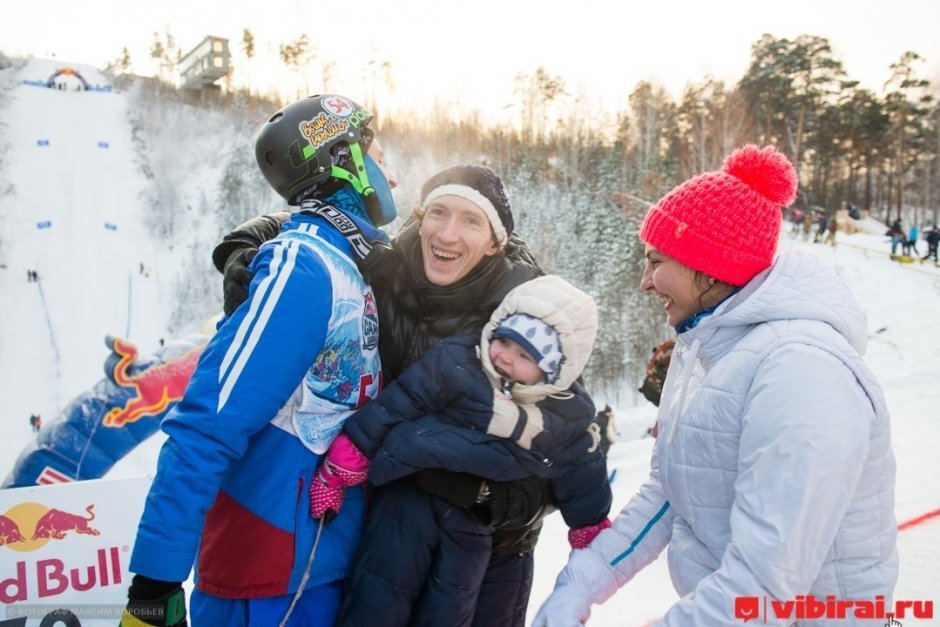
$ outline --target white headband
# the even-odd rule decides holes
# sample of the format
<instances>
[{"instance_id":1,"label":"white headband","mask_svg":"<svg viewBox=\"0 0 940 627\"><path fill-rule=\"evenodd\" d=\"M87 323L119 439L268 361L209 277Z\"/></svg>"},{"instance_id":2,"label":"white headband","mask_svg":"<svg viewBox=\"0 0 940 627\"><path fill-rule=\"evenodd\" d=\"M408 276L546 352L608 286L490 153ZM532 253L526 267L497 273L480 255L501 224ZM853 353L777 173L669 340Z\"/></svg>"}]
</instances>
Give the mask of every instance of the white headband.
<instances>
[{"instance_id":1,"label":"white headband","mask_svg":"<svg viewBox=\"0 0 940 627\"><path fill-rule=\"evenodd\" d=\"M430 203L439 197L449 195L461 197L473 203L482 209L486 215L490 223L500 247L505 246L507 239L507 232L493 203L485 196L477 190L469 186L458 184L445 184L434 189L427 195L420 209L422 217Z\"/></svg>"}]
</instances>

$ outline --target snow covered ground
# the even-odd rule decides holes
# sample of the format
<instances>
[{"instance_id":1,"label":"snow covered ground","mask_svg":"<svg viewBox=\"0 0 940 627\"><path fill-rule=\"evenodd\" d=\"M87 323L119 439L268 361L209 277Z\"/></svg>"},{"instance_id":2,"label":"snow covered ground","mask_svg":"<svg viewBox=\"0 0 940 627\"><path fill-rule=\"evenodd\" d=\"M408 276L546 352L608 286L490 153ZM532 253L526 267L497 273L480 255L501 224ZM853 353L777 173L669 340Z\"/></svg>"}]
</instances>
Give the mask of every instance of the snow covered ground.
<instances>
[{"instance_id":1,"label":"snow covered ground","mask_svg":"<svg viewBox=\"0 0 940 627\"><path fill-rule=\"evenodd\" d=\"M102 365L108 353L102 341L108 332L126 337L149 353L166 334L170 307L166 270L180 261L156 247L144 231L139 199L144 183L134 162L123 97L116 93L55 90L21 84L10 87L9 102L0 114L9 155L0 197L0 395L4 399L3 436L0 440L0 476L5 476L19 452L33 438L27 418L38 411L48 423L70 399L102 378ZM930 265L904 265L888 260L885 240L878 233L843 236L835 248L784 237L782 248L807 250L824 258L848 283L869 317L870 339L867 359L885 390L893 419L893 436L898 465L897 516L900 522L940 509L940 384L940 269ZM662 558L634 579L606 604L595 609L590 625L595 627L643 625L661 615L676 599ZM901 569L896 599L940 601L940 516L900 532ZM654 418L655 409L646 403L638 407L615 407L621 435L610 454L615 510L624 505L646 476L653 440L641 437ZM537 570L529 616L550 591L556 575L568 558L566 528L557 514L548 520L536 553ZM161 437L157 435L112 469L111 478L152 473ZM22 71L30 79L44 79L63 64L33 60ZM93 67L77 67L91 84L108 82ZM27 269L39 272L40 282L26 282ZM145 261L147 273L140 273L140 262ZM203 321L192 321L194 331Z\"/></svg>"}]
</instances>

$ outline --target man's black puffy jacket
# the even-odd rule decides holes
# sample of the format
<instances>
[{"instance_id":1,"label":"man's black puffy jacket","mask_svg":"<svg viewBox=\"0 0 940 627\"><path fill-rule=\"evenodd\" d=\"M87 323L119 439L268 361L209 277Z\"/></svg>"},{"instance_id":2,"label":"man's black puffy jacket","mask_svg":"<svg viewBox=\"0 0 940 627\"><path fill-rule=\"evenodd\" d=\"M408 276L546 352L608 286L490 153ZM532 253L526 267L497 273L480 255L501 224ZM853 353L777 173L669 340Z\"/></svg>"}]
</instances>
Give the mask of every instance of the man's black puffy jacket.
<instances>
[{"instance_id":1,"label":"man's black puffy jacket","mask_svg":"<svg viewBox=\"0 0 940 627\"><path fill-rule=\"evenodd\" d=\"M429 282L424 272L417 221L405 224L388 245L378 243L359 267L375 292L380 322L380 352L386 381L394 380L431 345L444 338L463 333L479 333L506 294L520 284L543 274L524 241L512 235L502 253L484 258L469 274L455 284L442 287ZM491 523L499 529L495 543L497 551L526 552L534 548L543 515L553 510L553 497L547 482L535 478L492 485ZM277 234L289 214L282 212L251 219L228 234L212 253L214 263L221 272L232 253L246 247L256 248ZM422 488L462 506L462 495L478 494L481 480L471 475L436 470L417 472L415 479Z\"/></svg>"}]
</instances>

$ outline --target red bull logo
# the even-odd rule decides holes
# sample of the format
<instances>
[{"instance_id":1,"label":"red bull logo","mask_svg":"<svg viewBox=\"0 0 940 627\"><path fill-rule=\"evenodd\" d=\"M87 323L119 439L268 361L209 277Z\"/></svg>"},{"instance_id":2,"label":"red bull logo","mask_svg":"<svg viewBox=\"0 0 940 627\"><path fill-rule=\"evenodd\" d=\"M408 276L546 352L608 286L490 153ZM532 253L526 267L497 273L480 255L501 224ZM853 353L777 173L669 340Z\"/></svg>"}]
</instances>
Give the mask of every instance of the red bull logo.
<instances>
[{"instance_id":1,"label":"red bull logo","mask_svg":"<svg viewBox=\"0 0 940 627\"><path fill-rule=\"evenodd\" d=\"M95 518L93 511L94 505L92 504L86 507L88 518L56 509L51 509L42 516L37 523L32 539L47 538L64 539L66 532L73 531L78 534L91 535L100 535L99 531L89 526L88 523Z\"/></svg>"},{"instance_id":2,"label":"red bull logo","mask_svg":"<svg viewBox=\"0 0 940 627\"><path fill-rule=\"evenodd\" d=\"M20 530L17 522L5 515L0 515L0 546L23 542L25 539Z\"/></svg>"},{"instance_id":3,"label":"red bull logo","mask_svg":"<svg viewBox=\"0 0 940 627\"><path fill-rule=\"evenodd\" d=\"M103 426L118 428L136 421L142 417L156 415L166 410L170 403L175 402L181 399L199 359L203 346L193 348L173 359L130 374L130 369L139 354L136 346L125 340L110 336L106 341L113 351L119 358L108 374L115 384L123 388L129 388L133 395L120 407L114 407L105 416L102 422Z\"/></svg>"},{"instance_id":4,"label":"red bull logo","mask_svg":"<svg viewBox=\"0 0 940 627\"><path fill-rule=\"evenodd\" d=\"M20 607L30 612L29 624L33 625L46 612L43 624L54 622L54 608L75 607L79 604L125 603L128 574L126 561L130 553L139 512L143 505L148 478L138 477L104 482L78 482L68 485L37 487L15 490L0 490L0 580L0 604L40 602L35 608ZM5 623L0 616L0 627Z\"/></svg>"},{"instance_id":5,"label":"red bull logo","mask_svg":"<svg viewBox=\"0 0 940 627\"><path fill-rule=\"evenodd\" d=\"M41 559L32 564L24 560L18 561L15 566L15 571L12 577L0 579L0 602L7 604L28 601L30 596L30 589L35 585L35 595L41 598L52 597L72 590L82 592L95 588L122 584L122 570L119 547L97 548L93 557L89 556L77 567L70 568L64 560L56 558Z\"/></svg>"},{"instance_id":6,"label":"red bull logo","mask_svg":"<svg viewBox=\"0 0 940 627\"><path fill-rule=\"evenodd\" d=\"M100 535L99 531L89 524L95 518L93 503L85 508L86 515L72 513L54 508L49 508L38 503L27 502L15 505L0 516L0 546L5 546L13 551L26 552L35 550L45 545L50 540L62 540L70 533L95 536Z\"/></svg>"},{"instance_id":7,"label":"red bull logo","mask_svg":"<svg viewBox=\"0 0 940 627\"><path fill-rule=\"evenodd\" d=\"M69 590L84 591L97 587L121 584L122 578L120 549L116 546L94 549L94 556L87 554L75 560L74 551L67 551L72 557L64 559L47 555L35 561L24 559L16 562L14 576L6 578L0 574L0 602L7 604L28 600L31 589L40 597L56 596ZM94 504L87 505L83 514L70 512L33 502L24 502L15 505L0 515L0 545L13 551L24 552L35 551L53 540L62 540L72 535L100 536L100 531L89 524L95 519ZM5 559L0 564L5 566Z\"/></svg>"}]
</instances>

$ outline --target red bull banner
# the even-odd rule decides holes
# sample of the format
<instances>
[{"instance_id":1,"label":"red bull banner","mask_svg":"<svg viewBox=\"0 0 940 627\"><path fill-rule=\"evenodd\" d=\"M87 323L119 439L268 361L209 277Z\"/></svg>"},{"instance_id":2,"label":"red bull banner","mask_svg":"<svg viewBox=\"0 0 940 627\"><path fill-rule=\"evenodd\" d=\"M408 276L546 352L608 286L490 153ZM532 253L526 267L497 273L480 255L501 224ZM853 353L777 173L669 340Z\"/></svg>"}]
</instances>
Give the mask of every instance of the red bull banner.
<instances>
[{"instance_id":1,"label":"red bull banner","mask_svg":"<svg viewBox=\"0 0 940 627\"><path fill-rule=\"evenodd\" d=\"M59 485L0 490L0 603L3 607L0 625L34 626L63 623L72 626L116 625L126 601L126 592L131 576L127 567L139 520L150 483L149 477L115 480L96 480Z\"/></svg>"},{"instance_id":2,"label":"red bull banner","mask_svg":"<svg viewBox=\"0 0 940 627\"><path fill-rule=\"evenodd\" d=\"M186 338L167 342L154 354L142 355L133 343L121 338L110 336L104 340L111 353L105 359L105 378L72 400L56 418L43 426L36 439L19 455L10 474L0 487L9 488L101 478L119 460L159 429L160 422L173 405L181 399L209 337L203 334L193 334Z\"/></svg>"}]
</instances>

